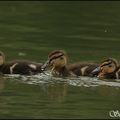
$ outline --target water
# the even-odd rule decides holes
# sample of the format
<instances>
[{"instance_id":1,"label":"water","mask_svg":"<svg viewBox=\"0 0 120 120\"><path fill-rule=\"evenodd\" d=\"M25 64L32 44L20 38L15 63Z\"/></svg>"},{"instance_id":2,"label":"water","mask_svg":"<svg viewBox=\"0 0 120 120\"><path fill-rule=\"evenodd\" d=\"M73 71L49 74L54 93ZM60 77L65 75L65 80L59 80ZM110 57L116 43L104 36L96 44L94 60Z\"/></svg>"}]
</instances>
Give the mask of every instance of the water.
<instances>
[{"instance_id":1,"label":"water","mask_svg":"<svg viewBox=\"0 0 120 120\"><path fill-rule=\"evenodd\" d=\"M98 1L84 1L73 1L69 2L57 1L44 1L23 1L19 2L11 1L5 1L7 2L0 1L0 50L4 52L6 56L6 61L17 59L29 59L33 61L42 62L46 61L48 53L53 50L58 49L63 49L68 53L69 61L67 62L71 63L79 61L96 62L98 63L102 60L107 57L115 57L119 62L120 58L119 52L120 50L119 43L120 45L120 33L119 35L120 27L120 1L110 1L106 2ZM0 118L70 118L111 118L108 111L115 110L120 110L120 80L100 80L96 78L83 77L75 78L58 78L54 77L49 73L42 74L31 76L10 75L0 76Z\"/></svg>"},{"instance_id":2,"label":"water","mask_svg":"<svg viewBox=\"0 0 120 120\"><path fill-rule=\"evenodd\" d=\"M81 77L77 78L56 78L52 76L49 74L43 75L45 74L39 74L41 75L28 76L10 75L5 76L1 79L0 80L0 107L1 105L0 111L1 115L0 113L1 118L109 118L109 112L110 110L119 109L119 100L118 98L120 97L119 93L120 89L120 80L112 82L101 81L96 78Z\"/></svg>"}]
</instances>

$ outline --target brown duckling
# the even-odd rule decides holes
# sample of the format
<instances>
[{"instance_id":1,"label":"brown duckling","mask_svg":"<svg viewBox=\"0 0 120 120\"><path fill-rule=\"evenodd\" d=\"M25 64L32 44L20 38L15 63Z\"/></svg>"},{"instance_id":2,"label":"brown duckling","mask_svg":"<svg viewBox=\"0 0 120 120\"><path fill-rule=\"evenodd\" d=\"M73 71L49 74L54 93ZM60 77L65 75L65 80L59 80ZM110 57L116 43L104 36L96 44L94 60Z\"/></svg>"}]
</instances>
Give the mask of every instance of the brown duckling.
<instances>
[{"instance_id":1,"label":"brown duckling","mask_svg":"<svg viewBox=\"0 0 120 120\"><path fill-rule=\"evenodd\" d=\"M46 63L41 67L46 68L48 68L52 70L52 74L54 75L61 76L66 76L64 77L71 76L91 76L91 72L96 68L98 67L98 65L93 63L79 63L68 65L67 64L68 58L66 52L62 50L54 50L56 51L52 51L48 56L48 59Z\"/></svg>"},{"instance_id":2,"label":"brown duckling","mask_svg":"<svg viewBox=\"0 0 120 120\"><path fill-rule=\"evenodd\" d=\"M98 67L91 72L94 74L94 72L98 72L98 73L97 77L101 79L119 79L120 77L120 67L117 60L113 58L108 58L104 60L103 60L99 66L100 67Z\"/></svg>"},{"instance_id":3,"label":"brown duckling","mask_svg":"<svg viewBox=\"0 0 120 120\"><path fill-rule=\"evenodd\" d=\"M5 60L5 56L3 52L0 52L0 73L3 74L14 74L29 75L33 75L39 73L40 73L44 70L42 69L41 68L42 64L40 63L41 64L33 62L26 60L16 60L9 62L6 63Z\"/></svg>"}]
</instances>

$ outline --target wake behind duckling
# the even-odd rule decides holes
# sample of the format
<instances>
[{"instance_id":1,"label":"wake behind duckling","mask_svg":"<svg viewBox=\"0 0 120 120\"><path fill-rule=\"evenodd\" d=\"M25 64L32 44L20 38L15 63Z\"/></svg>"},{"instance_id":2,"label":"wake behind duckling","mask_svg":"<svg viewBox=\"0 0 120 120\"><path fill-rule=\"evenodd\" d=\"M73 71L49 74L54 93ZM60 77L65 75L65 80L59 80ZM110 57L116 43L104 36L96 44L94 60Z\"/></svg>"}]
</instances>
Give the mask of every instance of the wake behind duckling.
<instances>
[{"instance_id":1,"label":"wake behind duckling","mask_svg":"<svg viewBox=\"0 0 120 120\"><path fill-rule=\"evenodd\" d=\"M12 75L8 74L10 75L7 74L3 77L10 80L14 80L12 81L16 80L23 83L28 84L32 84L39 85L44 84L48 83L46 84L51 84L55 82L59 83L64 82L71 86L82 87L80 86L88 87L92 87L105 86L116 87L120 87L120 80L118 79L114 80L110 80L104 79L106 80L101 80L95 77L91 78L93 77L89 77L81 76L76 78L74 77L69 77L63 78L59 77L55 77L50 73L52 72L48 72L44 73L41 73L36 75L28 76L25 75L11 74Z\"/></svg>"}]
</instances>

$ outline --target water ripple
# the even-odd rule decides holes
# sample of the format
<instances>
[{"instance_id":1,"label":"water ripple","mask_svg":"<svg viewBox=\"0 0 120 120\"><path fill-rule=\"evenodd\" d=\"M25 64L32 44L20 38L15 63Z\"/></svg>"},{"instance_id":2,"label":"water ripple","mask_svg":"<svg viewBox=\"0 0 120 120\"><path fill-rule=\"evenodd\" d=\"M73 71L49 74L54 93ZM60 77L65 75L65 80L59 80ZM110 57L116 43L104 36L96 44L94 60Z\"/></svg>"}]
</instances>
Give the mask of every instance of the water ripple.
<instances>
[{"instance_id":1,"label":"water ripple","mask_svg":"<svg viewBox=\"0 0 120 120\"><path fill-rule=\"evenodd\" d=\"M15 75L5 75L5 79L6 78L19 81L27 84L34 84L36 85L47 84L45 83L50 84L56 82L58 83L65 82L69 85L78 87L82 86L86 87L90 87L105 86L120 87L120 80L100 80L97 78L86 77L70 78L69 77L65 78L58 77L54 77L49 73L41 73L41 74L29 76L19 75L13 74Z\"/></svg>"}]
</instances>

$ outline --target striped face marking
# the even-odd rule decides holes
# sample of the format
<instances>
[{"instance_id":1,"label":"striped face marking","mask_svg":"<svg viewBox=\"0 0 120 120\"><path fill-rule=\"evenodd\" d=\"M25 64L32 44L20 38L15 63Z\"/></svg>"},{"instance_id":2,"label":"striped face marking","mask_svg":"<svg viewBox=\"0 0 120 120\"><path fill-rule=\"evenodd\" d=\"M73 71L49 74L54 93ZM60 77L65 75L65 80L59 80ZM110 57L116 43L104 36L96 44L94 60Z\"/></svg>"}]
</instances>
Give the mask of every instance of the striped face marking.
<instances>
[{"instance_id":1,"label":"striped face marking","mask_svg":"<svg viewBox=\"0 0 120 120\"><path fill-rule=\"evenodd\" d=\"M101 64L101 67L106 66L112 64L112 61L107 61L109 62L105 62Z\"/></svg>"},{"instance_id":2,"label":"striped face marking","mask_svg":"<svg viewBox=\"0 0 120 120\"><path fill-rule=\"evenodd\" d=\"M98 77L103 78L105 74L109 74L114 72L115 71L117 67L117 63L113 60L108 60L110 59L103 61L103 62L100 66L100 74L99 72Z\"/></svg>"},{"instance_id":3,"label":"striped face marking","mask_svg":"<svg viewBox=\"0 0 120 120\"><path fill-rule=\"evenodd\" d=\"M61 59L63 55L64 57L64 54L62 53L59 53L55 54L51 56L49 61L51 62L53 60L61 57Z\"/></svg>"},{"instance_id":4,"label":"striped face marking","mask_svg":"<svg viewBox=\"0 0 120 120\"><path fill-rule=\"evenodd\" d=\"M67 59L64 53L65 52L59 51L54 51L56 52L52 52L49 56L49 66L56 68L57 67L64 67L67 63Z\"/></svg>"}]
</instances>

